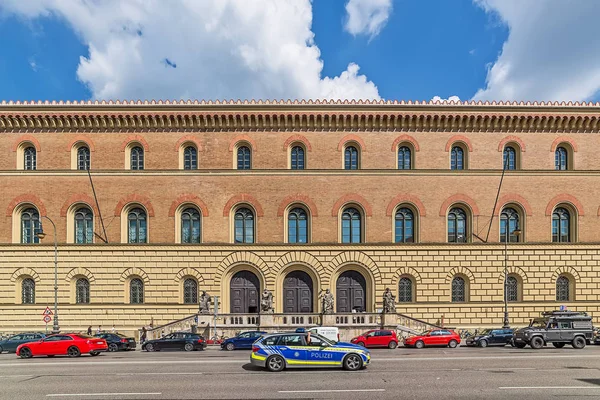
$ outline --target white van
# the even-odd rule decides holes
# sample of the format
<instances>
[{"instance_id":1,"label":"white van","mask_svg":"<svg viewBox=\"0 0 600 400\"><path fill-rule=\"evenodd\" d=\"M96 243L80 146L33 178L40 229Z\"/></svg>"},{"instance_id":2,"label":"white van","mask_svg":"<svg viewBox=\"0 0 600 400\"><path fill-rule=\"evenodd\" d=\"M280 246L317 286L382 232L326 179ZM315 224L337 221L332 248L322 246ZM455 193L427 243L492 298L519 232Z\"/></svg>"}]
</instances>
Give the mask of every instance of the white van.
<instances>
[{"instance_id":1,"label":"white van","mask_svg":"<svg viewBox=\"0 0 600 400\"><path fill-rule=\"evenodd\" d=\"M309 329L309 332L317 334L335 342L339 342L340 340L339 333L339 329L336 327L327 327L324 326L320 327L316 327Z\"/></svg>"}]
</instances>

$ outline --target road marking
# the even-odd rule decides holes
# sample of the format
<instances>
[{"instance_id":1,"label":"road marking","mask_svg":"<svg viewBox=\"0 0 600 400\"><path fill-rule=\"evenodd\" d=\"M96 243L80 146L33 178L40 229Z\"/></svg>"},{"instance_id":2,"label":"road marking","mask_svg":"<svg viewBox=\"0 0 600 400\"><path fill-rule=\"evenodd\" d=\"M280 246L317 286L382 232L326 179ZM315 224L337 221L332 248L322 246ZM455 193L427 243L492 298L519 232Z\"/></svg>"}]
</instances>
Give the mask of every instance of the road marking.
<instances>
[{"instance_id":1,"label":"road marking","mask_svg":"<svg viewBox=\"0 0 600 400\"><path fill-rule=\"evenodd\" d=\"M333 389L328 389L330 390L296 390L282 391L278 391L278 393L332 393L353 392L385 392L385 389L341 389L337 390Z\"/></svg>"},{"instance_id":2,"label":"road marking","mask_svg":"<svg viewBox=\"0 0 600 400\"><path fill-rule=\"evenodd\" d=\"M120 376L129 376L136 375L134 376L143 375L203 375L206 373L200 372L162 372L158 373L154 372L148 372L144 373L117 373L113 375ZM104 374L107 375L111 375L109 374Z\"/></svg>"},{"instance_id":3,"label":"road marking","mask_svg":"<svg viewBox=\"0 0 600 400\"><path fill-rule=\"evenodd\" d=\"M46 397L77 397L77 396L81 397L88 396L88 397L93 396L129 396L150 395L154 396L163 394L160 392L148 392L144 393L138 392L139 393L127 392L123 392L121 393L82 393L60 394L47 394Z\"/></svg>"},{"instance_id":4,"label":"road marking","mask_svg":"<svg viewBox=\"0 0 600 400\"><path fill-rule=\"evenodd\" d=\"M504 390L524 390L531 389L529 390L550 389L587 389L600 390L600 387L594 386L532 386L528 387L499 387L499 389Z\"/></svg>"},{"instance_id":5,"label":"road marking","mask_svg":"<svg viewBox=\"0 0 600 400\"><path fill-rule=\"evenodd\" d=\"M371 363L386 361L434 361L457 360L479 360L502 359L537 359L550 358L554 359L559 358L600 358L600 355L562 355L550 354L546 356L540 355L525 355L519 356L515 355L507 356L492 356L482 357L478 356L452 357L416 357L394 358L389 358L373 359L372 357Z\"/></svg>"}]
</instances>

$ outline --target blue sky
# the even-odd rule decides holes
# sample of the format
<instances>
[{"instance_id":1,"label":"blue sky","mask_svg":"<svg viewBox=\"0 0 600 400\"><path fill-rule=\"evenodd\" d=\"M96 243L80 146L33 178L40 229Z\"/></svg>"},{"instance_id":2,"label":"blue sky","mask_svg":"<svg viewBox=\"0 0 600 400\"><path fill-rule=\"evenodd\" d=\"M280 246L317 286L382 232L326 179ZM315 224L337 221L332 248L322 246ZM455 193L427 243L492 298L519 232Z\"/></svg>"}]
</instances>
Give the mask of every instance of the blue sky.
<instances>
[{"instance_id":1,"label":"blue sky","mask_svg":"<svg viewBox=\"0 0 600 400\"><path fill-rule=\"evenodd\" d=\"M0 100L55 100L139 98L171 99L274 98L371 98L429 100L435 97L492 100L597 100L600 86L600 61L596 17L600 9L596 2L574 0L564 8L552 0L326 0L296 0L283 3L277 0L208 0L195 4L149 0L107 0L100 2L45 0L4 0L0 5L0 37L6 38L0 62Z\"/></svg>"}]
</instances>

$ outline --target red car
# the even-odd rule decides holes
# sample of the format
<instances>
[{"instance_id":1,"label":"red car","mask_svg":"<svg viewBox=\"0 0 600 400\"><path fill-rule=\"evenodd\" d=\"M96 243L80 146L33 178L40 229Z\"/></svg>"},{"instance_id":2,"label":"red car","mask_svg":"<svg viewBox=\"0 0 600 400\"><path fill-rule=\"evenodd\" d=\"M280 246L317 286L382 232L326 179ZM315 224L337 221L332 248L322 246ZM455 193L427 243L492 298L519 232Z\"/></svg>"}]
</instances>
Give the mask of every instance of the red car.
<instances>
[{"instance_id":1,"label":"red car","mask_svg":"<svg viewBox=\"0 0 600 400\"><path fill-rule=\"evenodd\" d=\"M398 341L397 336L395 331L389 330L370 330L352 339L351 338L351 343L360 345L361 346L369 348L370 347L387 347L394 350L398 345Z\"/></svg>"},{"instance_id":2,"label":"red car","mask_svg":"<svg viewBox=\"0 0 600 400\"><path fill-rule=\"evenodd\" d=\"M411 336L404 339L404 346L409 347L422 348L426 346L446 346L452 348L456 348L461 341L460 336L452 330L442 329L436 329L427 331L419 335Z\"/></svg>"},{"instance_id":3,"label":"red car","mask_svg":"<svg viewBox=\"0 0 600 400\"><path fill-rule=\"evenodd\" d=\"M88 353L92 356L97 356L100 352L107 351L108 347L106 341L103 339L91 337L83 334L55 334L35 342L24 343L18 346L16 350L16 355L22 358L30 358L34 356L45 356L52 357L58 355L67 355L70 357L77 357L84 353Z\"/></svg>"}]
</instances>

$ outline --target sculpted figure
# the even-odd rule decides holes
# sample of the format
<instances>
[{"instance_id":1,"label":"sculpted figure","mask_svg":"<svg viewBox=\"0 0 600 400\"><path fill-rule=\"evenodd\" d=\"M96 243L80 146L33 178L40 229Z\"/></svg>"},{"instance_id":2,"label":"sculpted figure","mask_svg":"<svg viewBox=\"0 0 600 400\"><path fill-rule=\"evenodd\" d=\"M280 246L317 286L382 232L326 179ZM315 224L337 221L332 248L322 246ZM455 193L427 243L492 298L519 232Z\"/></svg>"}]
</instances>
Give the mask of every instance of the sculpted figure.
<instances>
[{"instance_id":1,"label":"sculpted figure","mask_svg":"<svg viewBox=\"0 0 600 400\"><path fill-rule=\"evenodd\" d=\"M207 314L210 313L210 306L211 296L207 294L207 292L206 291L202 291L202 293L199 299L199 312L203 314Z\"/></svg>"},{"instance_id":2,"label":"sculpted figure","mask_svg":"<svg viewBox=\"0 0 600 400\"><path fill-rule=\"evenodd\" d=\"M261 296L261 312L264 313L272 313L273 311L273 296L272 292L265 288Z\"/></svg>"},{"instance_id":3,"label":"sculpted figure","mask_svg":"<svg viewBox=\"0 0 600 400\"><path fill-rule=\"evenodd\" d=\"M394 296L389 288L386 288L383 295L383 312L386 313L394 313L396 312L395 301L395 296Z\"/></svg>"},{"instance_id":4,"label":"sculpted figure","mask_svg":"<svg viewBox=\"0 0 600 400\"><path fill-rule=\"evenodd\" d=\"M320 295L322 302L322 310L323 314L333 314L334 310L334 297L332 293L331 294L330 289L326 289L325 293L323 293Z\"/></svg>"}]
</instances>

